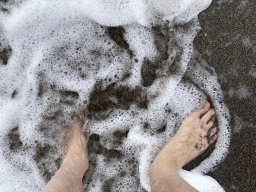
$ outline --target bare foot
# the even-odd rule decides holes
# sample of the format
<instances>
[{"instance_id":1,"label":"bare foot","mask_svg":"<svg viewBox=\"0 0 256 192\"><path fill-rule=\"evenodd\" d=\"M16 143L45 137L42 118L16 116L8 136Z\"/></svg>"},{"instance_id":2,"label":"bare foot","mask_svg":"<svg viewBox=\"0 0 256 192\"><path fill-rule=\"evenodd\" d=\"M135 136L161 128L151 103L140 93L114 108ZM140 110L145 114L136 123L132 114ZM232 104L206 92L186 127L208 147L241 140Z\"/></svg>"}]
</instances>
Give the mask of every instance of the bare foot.
<instances>
[{"instance_id":1,"label":"bare foot","mask_svg":"<svg viewBox=\"0 0 256 192\"><path fill-rule=\"evenodd\" d=\"M210 109L210 103L206 102L203 106L197 109L192 113L184 119L179 129L173 138L167 143L154 160L150 168L150 184L159 177L164 174L169 174L170 170L177 171L200 154L207 149L209 145L213 143L217 138L217 127L211 128L214 124L214 119L210 118L216 113L213 109Z\"/></svg>"},{"instance_id":2,"label":"bare foot","mask_svg":"<svg viewBox=\"0 0 256 192\"><path fill-rule=\"evenodd\" d=\"M82 125L81 119L79 117L75 117L75 121L71 129L72 136L70 140L68 151L66 155L63 160L62 164L60 168L52 178L43 190L43 192L67 191L80 192L84 191L82 180L83 176L89 165L88 163L87 154L86 140L84 136L81 131Z\"/></svg>"},{"instance_id":3,"label":"bare foot","mask_svg":"<svg viewBox=\"0 0 256 192\"><path fill-rule=\"evenodd\" d=\"M88 160L88 156L86 140L82 132L81 131L82 126L82 122L80 118L78 117L73 118L75 119L74 123L72 127L72 136L70 142L68 151L65 157L64 158L60 169L63 170L68 173L73 175L77 178L83 179L82 178L89 165Z\"/></svg>"}]
</instances>

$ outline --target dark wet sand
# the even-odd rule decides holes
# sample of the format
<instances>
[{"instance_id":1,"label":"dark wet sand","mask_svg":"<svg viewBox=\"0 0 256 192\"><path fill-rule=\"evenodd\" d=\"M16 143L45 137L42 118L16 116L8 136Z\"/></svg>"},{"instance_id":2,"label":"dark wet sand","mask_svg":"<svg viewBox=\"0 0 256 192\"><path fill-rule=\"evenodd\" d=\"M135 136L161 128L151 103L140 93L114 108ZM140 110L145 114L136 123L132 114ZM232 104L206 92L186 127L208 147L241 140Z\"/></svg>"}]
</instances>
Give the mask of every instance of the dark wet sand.
<instances>
[{"instance_id":1,"label":"dark wet sand","mask_svg":"<svg viewBox=\"0 0 256 192\"><path fill-rule=\"evenodd\" d=\"M236 1L226 0L224 4L219 0L214 0L210 7L199 15L199 19L202 29L194 41L195 48L199 51L210 66L214 67L218 76L224 95L225 101L231 113L232 118L231 123L232 132L230 149L227 157L222 163L217 166L216 170L208 174L216 179L224 188L228 192L247 192L256 191L256 175L255 170L256 160L256 156L255 152L256 148L256 84L256 0L234 0Z\"/></svg>"}]
</instances>

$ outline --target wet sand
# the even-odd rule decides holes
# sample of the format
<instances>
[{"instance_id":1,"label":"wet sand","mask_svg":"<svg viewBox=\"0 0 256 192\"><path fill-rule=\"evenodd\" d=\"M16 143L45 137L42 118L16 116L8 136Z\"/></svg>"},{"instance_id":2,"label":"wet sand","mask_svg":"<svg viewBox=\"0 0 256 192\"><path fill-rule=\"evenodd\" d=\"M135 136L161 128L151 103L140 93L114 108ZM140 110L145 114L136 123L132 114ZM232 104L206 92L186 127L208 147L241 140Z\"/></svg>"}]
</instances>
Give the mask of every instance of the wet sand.
<instances>
[{"instance_id":1,"label":"wet sand","mask_svg":"<svg viewBox=\"0 0 256 192\"><path fill-rule=\"evenodd\" d=\"M216 179L224 188L228 192L243 192L256 191L256 176L255 169L256 161L255 157L256 141L256 98L256 32L256 2L253 0L238 1L225 0L213 0L211 6L206 10L199 14L199 21L202 29L194 40L194 46L199 51L210 66L214 67L218 76L224 95L225 101L231 113L231 126L232 132L229 153L225 160L217 166L216 170L207 174Z\"/></svg>"}]
</instances>

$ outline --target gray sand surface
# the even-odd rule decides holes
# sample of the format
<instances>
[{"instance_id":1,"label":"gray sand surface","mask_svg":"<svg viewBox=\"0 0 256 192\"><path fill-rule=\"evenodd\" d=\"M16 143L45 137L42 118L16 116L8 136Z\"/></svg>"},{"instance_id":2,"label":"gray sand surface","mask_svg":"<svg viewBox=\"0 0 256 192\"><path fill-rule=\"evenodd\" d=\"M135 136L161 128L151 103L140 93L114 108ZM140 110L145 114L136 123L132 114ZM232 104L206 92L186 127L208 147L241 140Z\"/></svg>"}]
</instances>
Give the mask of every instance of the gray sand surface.
<instances>
[{"instance_id":1,"label":"gray sand surface","mask_svg":"<svg viewBox=\"0 0 256 192\"><path fill-rule=\"evenodd\" d=\"M231 126L232 130L230 152L225 160L219 165L215 171L208 174L214 177L224 188L227 192L245 192L256 191L256 174L255 172L256 158L255 152L256 148L256 94L256 0L214 0L210 7L199 15L199 19L202 30L197 36L194 42L194 46L202 55L209 65L214 67L218 76L225 97L225 101L231 113Z\"/></svg>"}]
</instances>

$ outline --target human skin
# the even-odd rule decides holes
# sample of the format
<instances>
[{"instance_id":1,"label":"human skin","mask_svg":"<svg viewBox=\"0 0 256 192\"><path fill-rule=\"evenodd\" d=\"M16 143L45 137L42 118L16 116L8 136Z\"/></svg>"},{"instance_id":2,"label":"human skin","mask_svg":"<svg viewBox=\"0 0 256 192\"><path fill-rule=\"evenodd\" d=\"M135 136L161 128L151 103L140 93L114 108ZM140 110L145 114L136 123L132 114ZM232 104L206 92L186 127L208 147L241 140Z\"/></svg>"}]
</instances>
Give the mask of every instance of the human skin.
<instances>
[{"instance_id":1,"label":"human skin","mask_svg":"<svg viewBox=\"0 0 256 192\"><path fill-rule=\"evenodd\" d=\"M80 192L84 191L82 183L82 179L84 174L89 167L87 147L86 144L86 140L81 130L82 126L82 120L78 117L74 117L74 123L71 130L72 134L71 140L69 146L69 150L64 158L60 168L56 173L51 179L42 192Z\"/></svg>"},{"instance_id":2,"label":"human skin","mask_svg":"<svg viewBox=\"0 0 256 192\"><path fill-rule=\"evenodd\" d=\"M204 151L217 139L217 127L212 128L214 124L214 119L211 118L215 113L213 109L210 109L210 103L206 102L203 106L197 109L192 113L184 119L178 131L175 135L163 148L156 157L151 165L149 177L150 177L150 183L152 192L182 192L188 191L193 192L197 190L190 185L183 179L180 176L177 171Z\"/></svg>"},{"instance_id":3,"label":"human skin","mask_svg":"<svg viewBox=\"0 0 256 192\"><path fill-rule=\"evenodd\" d=\"M192 192L197 191L183 179L180 176L177 171L204 151L217 139L217 127L211 128L214 124L214 119L210 118L215 114L214 109L210 109L210 103L206 102L203 106L197 109L184 119L178 131L175 135L163 148L151 164L149 177L150 179L150 184L152 192L185 192L189 191ZM84 174L89 167L86 140L83 133L81 131L82 123L80 118L76 117L74 125L72 127L73 136L70 142L69 149L64 159L60 168L43 190L43 192L82 192L83 190L82 179Z\"/></svg>"}]
</instances>

